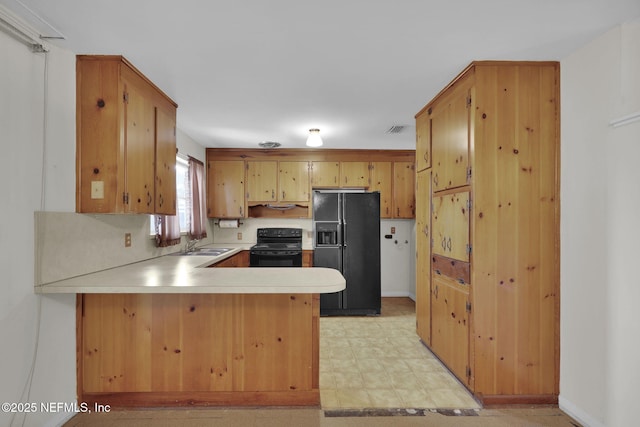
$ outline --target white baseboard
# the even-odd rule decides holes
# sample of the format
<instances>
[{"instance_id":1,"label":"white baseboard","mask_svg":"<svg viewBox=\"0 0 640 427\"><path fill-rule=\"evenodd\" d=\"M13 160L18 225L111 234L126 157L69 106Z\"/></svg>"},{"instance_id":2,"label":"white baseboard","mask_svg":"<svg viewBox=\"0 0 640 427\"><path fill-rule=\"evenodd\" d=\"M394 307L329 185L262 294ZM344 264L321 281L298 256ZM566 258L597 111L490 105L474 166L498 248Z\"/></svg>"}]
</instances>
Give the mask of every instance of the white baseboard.
<instances>
[{"instance_id":1,"label":"white baseboard","mask_svg":"<svg viewBox=\"0 0 640 427\"><path fill-rule=\"evenodd\" d=\"M561 396L559 396L558 400L559 408L563 411L568 415L577 421L584 427L606 427L604 423L596 419L591 415L587 413L581 408Z\"/></svg>"},{"instance_id":2,"label":"white baseboard","mask_svg":"<svg viewBox=\"0 0 640 427\"><path fill-rule=\"evenodd\" d=\"M410 293L405 291L382 291L381 294L382 297L410 297L411 299Z\"/></svg>"}]
</instances>

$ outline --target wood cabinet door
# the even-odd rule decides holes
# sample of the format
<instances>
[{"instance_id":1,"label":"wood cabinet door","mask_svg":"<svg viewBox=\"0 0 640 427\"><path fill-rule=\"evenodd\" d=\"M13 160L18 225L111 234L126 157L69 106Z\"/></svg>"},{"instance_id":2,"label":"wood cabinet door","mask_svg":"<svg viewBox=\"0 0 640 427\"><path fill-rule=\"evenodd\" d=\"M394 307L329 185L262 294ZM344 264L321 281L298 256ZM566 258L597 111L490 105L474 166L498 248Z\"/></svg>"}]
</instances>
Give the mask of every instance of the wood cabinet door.
<instances>
[{"instance_id":1,"label":"wood cabinet door","mask_svg":"<svg viewBox=\"0 0 640 427\"><path fill-rule=\"evenodd\" d=\"M215 218L240 218L244 217L244 161L240 160L232 160L228 161L218 160L210 160L207 164L207 209L208 217Z\"/></svg>"},{"instance_id":2,"label":"wood cabinet door","mask_svg":"<svg viewBox=\"0 0 640 427\"><path fill-rule=\"evenodd\" d=\"M393 213L395 218L415 218L415 166L413 162L394 162L393 165L394 174L393 179L393 204L394 202Z\"/></svg>"},{"instance_id":3,"label":"wood cabinet door","mask_svg":"<svg viewBox=\"0 0 640 427\"><path fill-rule=\"evenodd\" d=\"M416 118L416 170L421 171L431 167L431 118L427 111L425 111Z\"/></svg>"},{"instance_id":4,"label":"wood cabinet door","mask_svg":"<svg viewBox=\"0 0 640 427\"><path fill-rule=\"evenodd\" d=\"M340 169L340 162L322 161L311 162L311 182L312 188L335 188L339 187Z\"/></svg>"},{"instance_id":5,"label":"wood cabinet door","mask_svg":"<svg viewBox=\"0 0 640 427\"><path fill-rule=\"evenodd\" d=\"M431 345L431 236L431 170L427 170L416 173L416 187L417 191L416 204L416 321L416 326L417 332L422 341L428 345Z\"/></svg>"},{"instance_id":6,"label":"wood cabinet door","mask_svg":"<svg viewBox=\"0 0 640 427\"><path fill-rule=\"evenodd\" d=\"M469 384L469 378L466 373L469 366L469 314L466 309L469 301L469 292L468 287L458 284L454 281L443 276L434 275L432 287L432 325L431 348L456 376L465 384Z\"/></svg>"},{"instance_id":7,"label":"wood cabinet door","mask_svg":"<svg viewBox=\"0 0 640 427\"><path fill-rule=\"evenodd\" d=\"M144 90L137 85L125 80L125 118L126 142L125 146L126 180L128 207L124 207L128 212L150 214L154 213L155 205L154 201L155 191L154 187L155 177L154 159L155 155L155 107Z\"/></svg>"},{"instance_id":8,"label":"wood cabinet door","mask_svg":"<svg viewBox=\"0 0 640 427\"><path fill-rule=\"evenodd\" d=\"M277 201L277 196L276 192L278 187L277 184L278 172L277 161L246 161L247 173L247 180L246 184L247 194L247 201L250 202L260 201L265 202Z\"/></svg>"},{"instance_id":9,"label":"wood cabinet door","mask_svg":"<svg viewBox=\"0 0 640 427\"><path fill-rule=\"evenodd\" d=\"M393 218L393 214L392 171L392 162L371 162L370 173L370 177L371 183L369 187L369 191L376 191L380 192L380 218Z\"/></svg>"},{"instance_id":10,"label":"wood cabinet door","mask_svg":"<svg viewBox=\"0 0 640 427\"><path fill-rule=\"evenodd\" d=\"M279 161L279 175L278 182L279 186L278 195L279 200L285 202L308 202L310 199L310 191L309 162L303 161Z\"/></svg>"},{"instance_id":11,"label":"wood cabinet door","mask_svg":"<svg viewBox=\"0 0 640 427\"><path fill-rule=\"evenodd\" d=\"M156 108L156 165L155 169L156 173L155 190L155 214L176 215L176 113L175 109Z\"/></svg>"},{"instance_id":12,"label":"wood cabinet door","mask_svg":"<svg viewBox=\"0 0 640 427\"><path fill-rule=\"evenodd\" d=\"M463 85L433 107L431 118L431 134L433 174L433 192L469 185L469 148L470 126L470 91L467 85Z\"/></svg>"},{"instance_id":13,"label":"wood cabinet door","mask_svg":"<svg viewBox=\"0 0 640 427\"><path fill-rule=\"evenodd\" d=\"M432 222L433 236L433 253L439 255L466 262L470 261L469 234L470 234L469 223L470 192L461 192L451 193L433 198Z\"/></svg>"},{"instance_id":14,"label":"wood cabinet door","mask_svg":"<svg viewBox=\"0 0 640 427\"><path fill-rule=\"evenodd\" d=\"M340 162L340 178L341 182L340 187L347 188L365 188L369 187L369 162L355 162L350 161L346 162Z\"/></svg>"}]
</instances>

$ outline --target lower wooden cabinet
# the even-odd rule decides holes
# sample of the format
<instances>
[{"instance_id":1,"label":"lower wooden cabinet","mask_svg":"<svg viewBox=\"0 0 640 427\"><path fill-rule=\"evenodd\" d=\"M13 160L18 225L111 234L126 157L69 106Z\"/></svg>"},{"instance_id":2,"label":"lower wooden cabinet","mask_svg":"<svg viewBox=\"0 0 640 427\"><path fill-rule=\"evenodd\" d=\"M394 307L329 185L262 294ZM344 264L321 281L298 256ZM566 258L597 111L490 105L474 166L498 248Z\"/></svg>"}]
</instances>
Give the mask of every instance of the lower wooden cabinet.
<instances>
[{"instance_id":1,"label":"lower wooden cabinet","mask_svg":"<svg viewBox=\"0 0 640 427\"><path fill-rule=\"evenodd\" d=\"M250 255L249 251L241 251L236 254L232 255L232 256L212 265L211 267L249 267L250 261Z\"/></svg>"}]
</instances>

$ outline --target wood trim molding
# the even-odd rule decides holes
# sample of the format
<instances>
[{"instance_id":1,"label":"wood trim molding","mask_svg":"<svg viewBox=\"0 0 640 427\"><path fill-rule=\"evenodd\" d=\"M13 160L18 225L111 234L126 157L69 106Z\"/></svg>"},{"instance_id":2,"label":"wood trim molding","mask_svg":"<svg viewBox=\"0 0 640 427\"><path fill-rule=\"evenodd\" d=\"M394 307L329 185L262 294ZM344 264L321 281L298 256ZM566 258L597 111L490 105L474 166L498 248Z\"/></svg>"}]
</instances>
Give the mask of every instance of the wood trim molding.
<instances>
[{"instance_id":1,"label":"wood trim molding","mask_svg":"<svg viewBox=\"0 0 640 427\"><path fill-rule=\"evenodd\" d=\"M135 392L113 393L87 393L79 395L78 402L87 404L91 410L97 405L109 405L111 409L118 409L148 407L200 407L223 406L300 406L311 407L320 405L320 393L318 389L307 391L246 391L224 392Z\"/></svg>"},{"instance_id":2,"label":"wood trim molding","mask_svg":"<svg viewBox=\"0 0 640 427\"><path fill-rule=\"evenodd\" d=\"M207 148L207 160L213 160L211 156L216 160L276 160L291 161L295 160L300 161L415 161L415 150L366 150L344 149L325 149L321 150L307 149L247 149L225 148Z\"/></svg>"}]
</instances>

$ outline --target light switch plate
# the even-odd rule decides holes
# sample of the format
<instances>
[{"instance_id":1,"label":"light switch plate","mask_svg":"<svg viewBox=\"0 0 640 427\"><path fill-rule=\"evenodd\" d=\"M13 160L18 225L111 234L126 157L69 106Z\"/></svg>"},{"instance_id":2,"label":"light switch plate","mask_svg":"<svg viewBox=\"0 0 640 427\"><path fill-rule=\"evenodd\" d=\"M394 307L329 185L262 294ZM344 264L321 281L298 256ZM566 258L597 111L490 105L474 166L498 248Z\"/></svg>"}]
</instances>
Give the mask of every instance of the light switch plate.
<instances>
[{"instance_id":1,"label":"light switch plate","mask_svg":"<svg viewBox=\"0 0 640 427\"><path fill-rule=\"evenodd\" d=\"M131 233L125 233L125 247L131 247Z\"/></svg>"},{"instance_id":2,"label":"light switch plate","mask_svg":"<svg viewBox=\"0 0 640 427\"><path fill-rule=\"evenodd\" d=\"M237 234L237 240L242 240L242 234L243 233L239 232Z\"/></svg>"},{"instance_id":3,"label":"light switch plate","mask_svg":"<svg viewBox=\"0 0 640 427\"><path fill-rule=\"evenodd\" d=\"M91 199L103 199L104 197L104 181L91 181Z\"/></svg>"}]
</instances>

